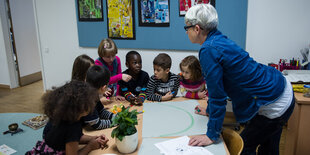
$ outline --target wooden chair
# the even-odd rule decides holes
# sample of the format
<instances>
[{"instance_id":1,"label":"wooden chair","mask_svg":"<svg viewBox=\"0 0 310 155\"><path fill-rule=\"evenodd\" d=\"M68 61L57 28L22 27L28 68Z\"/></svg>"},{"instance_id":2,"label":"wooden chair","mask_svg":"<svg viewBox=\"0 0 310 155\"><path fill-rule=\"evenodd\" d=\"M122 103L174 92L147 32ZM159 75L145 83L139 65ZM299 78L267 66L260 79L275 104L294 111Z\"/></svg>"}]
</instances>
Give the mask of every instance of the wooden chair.
<instances>
[{"instance_id":1,"label":"wooden chair","mask_svg":"<svg viewBox=\"0 0 310 155\"><path fill-rule=\"evenodd\" d=\"M223 128L222 135L222 136L227 147L231 155L240 155L243 149L244 145L243 141L241 137L236 131L229 129L227 129Z\"/></svg>"}]
</instances>

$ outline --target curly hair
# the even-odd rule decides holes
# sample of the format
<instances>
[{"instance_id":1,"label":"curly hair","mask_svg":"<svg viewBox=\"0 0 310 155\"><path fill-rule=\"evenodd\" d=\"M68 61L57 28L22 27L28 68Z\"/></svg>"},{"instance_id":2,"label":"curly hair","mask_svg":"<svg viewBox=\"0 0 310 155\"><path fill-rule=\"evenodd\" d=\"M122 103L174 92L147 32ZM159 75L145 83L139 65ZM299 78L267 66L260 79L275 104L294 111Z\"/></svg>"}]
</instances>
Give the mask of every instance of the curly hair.
<instances>
[{"instance_id":1,"label":"curly hair","mask_svg":"<svg viewBox=\"0 0 310 155\"><path fill-rule=\"evenodd\" d=\"M112 39L108 38L107 39L103 39L100 43L98 49L98 53L99 57L102 57L100 58L107 56L114 56L116 55L118 51L117 47L115 43Z\"/></svg>"},{"instance_id":2,"label":"curly hair","mask_svg":"<svg viewBox=\"0 0 310 155\"><path fill-rule=\"evenodd\" d=\"M202 72L201 67L199 61L195 56L191 55L186 57L181 61L181 62L179 66L181 71L182 71L182 66L184 67L188 66L188 68L190 72L191 76L191 80L194 81L198 81L202 79ZM182 75L181 78L183 78Z\"/></svg>"},{"instance_id":3,"label":"curly hair","mask_svg":"<svg viewBox=\"0 0 310 155\"><path fill-rule=\"evenodd\" d=\"M85 82L74 80L60 87L50 91L44 94L42 98L43 104L44 113L52 120L55 125L62 121L73 122L78 121L81 115L86 112L92 112L95 106L98 99L98 94L97 90Z\"/></svg>"},{"instance_id":4,"label":"curly hair","mask_svg":"<svg viewBox=\"0 0 310 155\"><path fill-rule=\"evenodd\" d=\"M132 59L133 55L136 55L140 57L142 56L136 51L129 51L126 55L126 63L130 63L128 62Z\"/></svg>"},{"instance_id":5,"label":"curly hair","mask_svg":"<svg viewBox=\"0 0 310 155\"><path fill-rule=\"evenodd\" d=\"M74 80L85 81L86 75L86 73L90 66L94 65L94 60L87 55L83 54L77 57L76 58L73 65L72 71L72 75L71 79Z\"/></svg>"}]
</instances>

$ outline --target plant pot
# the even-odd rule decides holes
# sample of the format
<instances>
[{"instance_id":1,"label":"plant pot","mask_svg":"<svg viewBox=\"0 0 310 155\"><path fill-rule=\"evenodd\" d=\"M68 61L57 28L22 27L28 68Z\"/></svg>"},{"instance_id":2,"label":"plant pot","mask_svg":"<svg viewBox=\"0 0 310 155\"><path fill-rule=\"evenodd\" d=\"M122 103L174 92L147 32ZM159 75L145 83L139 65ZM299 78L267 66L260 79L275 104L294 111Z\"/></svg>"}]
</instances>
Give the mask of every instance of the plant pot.
<instances>
[{"instance_id":1,"label":"plant pot","mask_svg":"<svg viewBox=\"0 0 310 155\"><path fill-rule=\"evenodd\" d=\"M117 137L115 140L116 145L119 151L119 152L124 153L131 153L135 151L137 147L138 143L138 132L135 132L137 133L127 136L125 136L121 142Z\"/></svg>"}]
</instances>

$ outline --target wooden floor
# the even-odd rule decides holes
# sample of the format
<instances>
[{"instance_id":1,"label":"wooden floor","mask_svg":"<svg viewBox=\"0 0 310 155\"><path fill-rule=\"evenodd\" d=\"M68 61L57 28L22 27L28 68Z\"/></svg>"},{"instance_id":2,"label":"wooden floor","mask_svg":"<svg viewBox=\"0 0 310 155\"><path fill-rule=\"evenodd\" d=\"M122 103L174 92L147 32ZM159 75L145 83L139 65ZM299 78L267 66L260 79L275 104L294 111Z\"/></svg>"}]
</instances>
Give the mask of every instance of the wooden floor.
<instances>
[{"instance_id":1,"label":"wooden floor","mask_svg":"<svg viewBox=\"0 0 310 155\"><path fill-rule=\"evenodd\" d=\"M13 89L6 89L0 88L0 113L17 112L39 113L43 113L42 108L41 96L44 94L43 85L42 81L39 81L32 84L25 86ZM284 127L283 130L280 143L280 155L284 154L285 138L286 131L286 127Z\"/></svg>"},{"instance_id":2,"label":"wooden floor","mask_svg":"<svg viewBox=\"0 0 310 155\"><path fill-rule=\"evenodd\" d=\"M41 104L41 97L44 93L42 80L25 86L13 89L8 89L0 88L0 113L17 112L41 113L43 112Z\"/></svg>"}]
</instances>

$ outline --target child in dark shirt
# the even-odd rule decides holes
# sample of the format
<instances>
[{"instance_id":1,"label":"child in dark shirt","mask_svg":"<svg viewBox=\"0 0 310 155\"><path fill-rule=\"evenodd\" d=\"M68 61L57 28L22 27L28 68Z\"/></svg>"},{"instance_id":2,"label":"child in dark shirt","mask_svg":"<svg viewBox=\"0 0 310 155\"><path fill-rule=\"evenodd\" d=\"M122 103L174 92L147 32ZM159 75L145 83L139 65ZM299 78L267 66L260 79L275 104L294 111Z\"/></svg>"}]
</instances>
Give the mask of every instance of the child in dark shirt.
<instances>
[{"instance_id":1,"label":"child in dark shirt","mask_svg":"<svg viewBox=\"0 0 310 155\"><path fill-rule=\"evenodd\" d=\"M146 97L146 89L149 78L149 74L142 70L141 71L142 66L142 62L141 57L139 53L135 51L131 51L126 54L126 67L128 67L129 68L122 73L127 74L131 76L132 78L131 80L127 82L123 81L119 81L119 83L118 83L120 87L121 95L125 97L125 99L131 103L132 104L142 105Z\"/></svg>"},{"instance_id":2,"label":"child in dark shirt","mask_svg":"<svg viewBox=\"0 0 310 155\"><path fill-rule=\"evenodd\" d=\"M85 81L86 79L86 75L87 71L91 66L95 65L95 64L94 60L87 55L86 54L82 54L75 58L73 65L72 71L72 75L71 80ZM108 96L112 93L110 91L106 91L105 94L106 95L100 95L100 101L104 104L108 104L112 102L109 98L105 97Z\"/></svg>"},{"instance_id":3,"label":"child in dark shirt","mask_svg":"<svg viewBox=\"0 0 310 155\"><path fill-rule=\"evenodd\" d=\"M170 72L171 64L171 59L169 55L164 53L162 53L155 57L155 58L153 62L154 71L154 75L150 78L147 86L147 90L146 95L147 93L147 99L153 101L166 101L170 100L177 95L179 86L179 76L175 74Z\"/></svg>"},{"instance_id":4,"label":"child in dark shirt","mask_svg":"<svg viewBox=\"0 0 310 155\"><path fill-rule=\"evenodd\" d=\"M94 129L103 129L111 127L112 121L113 116L114 118L114 114L111 112L106 110L103 105L98 98L97 103L93 112L84 117L82 117L82 119L86 124L90 126ZM97 89L99 94L103 94L105 93L108 86L109 81L110 77L110 72L105 68L101 66L95 66L97 65L90 67L87 72L86 78L86 82L90 84L92 86Z\"/></svg>"},{"instance_id":5,"label":"child in dark shirt","mask_svg":"<svg viewBox=\"0 0 310 155\"><path fill-rule=\"evenodd\" d=\"M45 127L43 133L43 141L38 141L35 147L30 151L26 152L27 155L38 154L88 154L90 151L104 147L108 141L105 135L95 136L90 136L82 134L82 123L79 121L81 117L86 116L90 112L91 112L95 105L95 98L98 98L98 94L97 91L86 83L81 81L73 81L65 85L45 94L42 98L44 105L44 113L49 117L49 121ZM80 149L79 148L79 144L87 144Z\"/></svg>"}]
</instances>

